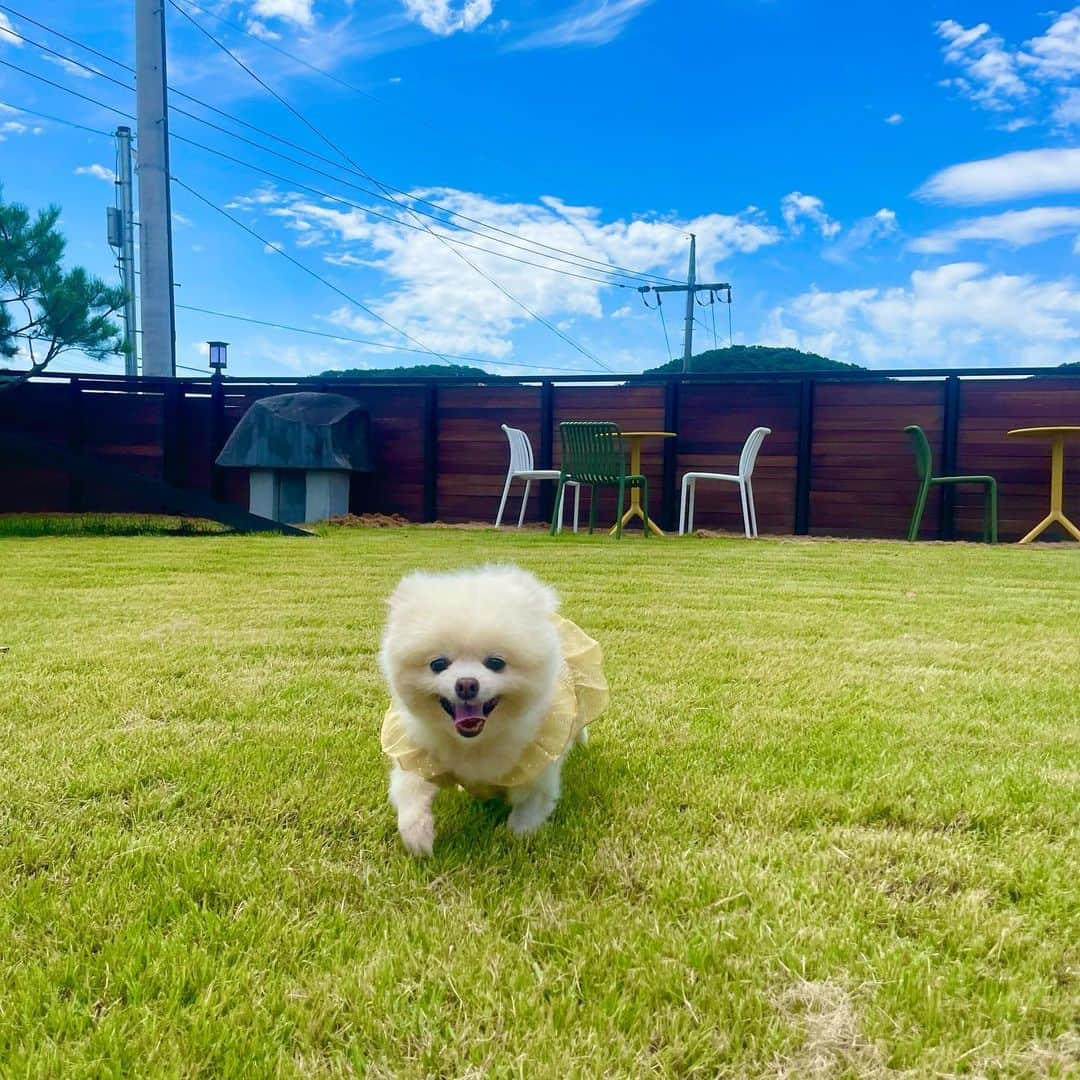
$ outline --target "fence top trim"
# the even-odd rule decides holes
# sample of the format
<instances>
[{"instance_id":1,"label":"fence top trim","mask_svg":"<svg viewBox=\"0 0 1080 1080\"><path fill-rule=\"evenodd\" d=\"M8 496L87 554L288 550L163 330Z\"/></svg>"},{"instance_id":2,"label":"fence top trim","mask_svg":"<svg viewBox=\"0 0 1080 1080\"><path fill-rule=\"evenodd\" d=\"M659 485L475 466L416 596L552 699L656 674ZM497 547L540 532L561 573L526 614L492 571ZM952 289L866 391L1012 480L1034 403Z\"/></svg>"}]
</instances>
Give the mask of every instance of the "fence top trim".
<instances>
[{"instance_id":1,"label":"fence top trim","mask_svg":"<svg viewBox=\"0 0 1080 1080\"><path fill-rule=\"evenodd\" d=\"M157 390L171 386L206 392L218 385L237 390L253 387L336 387L353 389L367 387L481 386L492 385L533 387L546 385L608 387L683 384L842 382L859 384L887 381L936 381L966 378L991 379L1080 379L1080 369L1040 367L964 367L960 368L881 369L800 371L785 372L745 371L697 373L670 373L594 376L590 374L510 376L504 375L402 376L384 375L356 378L341 376L266 377L246 376L189 376L167 377L129 376L112 373L47 371L34 376L27 382L49 382L64 381L93 386L134 390L148 389ZM17 379L24 373L0 368L0 387L6 378Z\"/></svg>"}]
</instances>

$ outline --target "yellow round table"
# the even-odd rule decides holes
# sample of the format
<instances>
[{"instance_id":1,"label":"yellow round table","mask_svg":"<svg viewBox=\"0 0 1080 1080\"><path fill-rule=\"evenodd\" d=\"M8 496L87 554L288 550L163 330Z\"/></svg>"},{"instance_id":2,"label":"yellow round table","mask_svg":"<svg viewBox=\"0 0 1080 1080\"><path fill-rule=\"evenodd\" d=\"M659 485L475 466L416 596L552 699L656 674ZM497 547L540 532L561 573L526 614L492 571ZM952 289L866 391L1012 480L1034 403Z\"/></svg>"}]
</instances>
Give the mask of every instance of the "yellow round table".
<instances>
[{"instance_id":1,"label":"yellow round table","mask_svg":"<svg viewBox=\"0 0 1080 1080\"><path fill-rule=\"evenodd\" d=\"M641 451L642 441L647 438L674 438L678 436L675 432L656 431L640 431L636 432L622 432L623 437L629 444L631 461L629 475L641 474ZM644 520L640 499L640 489L634 487L630 492L630 505L622 519L623 526L636 517ZM656 524L651 514L647 523L652 532L659 536L666 536L665 532ZM611 527L610 534L615 535L618 525Z\"/></svg>"},{"instance_id":2,"label":"yellow round table","mask_svg":"<svg viewBox=\"0 0 1080 1080\"><path fill-rule=\"evenodd\" d=\"M1008 436L1049 439L1051 443L1051 470L1050 513L1018 542L1022 544L1029 543L1055 522L1059 524L1075 539L1080 541L1080 529L1065 515L1063 505L1064 471L1064 443L1067 438L1080 438L1080 426L1049 426L1009 430Z\"/></svg>"}]
</instances>

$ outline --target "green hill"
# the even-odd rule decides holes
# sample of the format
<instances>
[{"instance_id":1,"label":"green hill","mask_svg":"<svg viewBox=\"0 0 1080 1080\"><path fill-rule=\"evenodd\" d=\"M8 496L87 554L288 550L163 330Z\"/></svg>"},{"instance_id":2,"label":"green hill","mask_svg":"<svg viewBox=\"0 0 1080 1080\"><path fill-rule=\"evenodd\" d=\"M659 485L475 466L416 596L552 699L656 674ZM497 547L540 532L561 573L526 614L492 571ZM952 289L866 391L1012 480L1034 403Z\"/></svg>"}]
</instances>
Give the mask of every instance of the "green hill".
<instances>
[{"instance_id":1,"label":"green hill","mask_svg":"<svg viewBox=\"0 0 1080 1080\"><path fill-rule=\"evenodd\" d=\"M376 377L422 377L431 376L446 377L451 376L490 377L490 373L475 367L464 365L436 364L422 364L418 365L389 368L329 370L321 372L319 377L335 377L357 379Z\"/></svg>"},{"instance_id":2,"label":"green hill","mask_svg":"<svg viewBox=\"0 0 1080 1080\"><path fill-rule=\"evenodd\" d=\"M740 345L707 351L693 356L690 362L690 373L760 372L815 372L832 370L865 371L861 366L834 361L826 357L789 347L749 346ZM676 358L663 365L648 370L645 374L662 374L683 372L683 358Z\"/></svg>"}]
</instances>

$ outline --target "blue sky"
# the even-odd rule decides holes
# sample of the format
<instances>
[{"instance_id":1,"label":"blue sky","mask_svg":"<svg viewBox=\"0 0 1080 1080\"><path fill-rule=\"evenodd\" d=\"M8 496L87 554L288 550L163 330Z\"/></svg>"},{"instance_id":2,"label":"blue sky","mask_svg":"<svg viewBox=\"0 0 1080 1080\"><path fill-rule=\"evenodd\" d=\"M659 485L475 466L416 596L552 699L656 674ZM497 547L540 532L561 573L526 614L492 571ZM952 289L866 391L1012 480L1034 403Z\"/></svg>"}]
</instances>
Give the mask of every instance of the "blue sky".
<instances>
[{"instance_id":1,"label":"blue sky","mask_svg":"<svg viewBox=\"0 0 1080 1080\"><path fill-rule=\"evenodd\" d=\"M335 162L320 162L174 96L171 102L306 163L293 164L178 114L171 131L284 177L276 180L180 140L172 144L173 175L265 237L265 246L180 186L173 189L176 302L395 346L410 341L282 258L279 247L427 348L476 358L495 371L600 370L574 343L617 371L638 371L667 359L661 323L624 276L620 286L553 273L557 268L607 280L601 265L685 278L688 231L698 234L699 276L732 282L735 342L794 345L870 366L1046 364L1080 360L1080 148L1080 8L951 1L898 5L762 0L200 0L176 0L296 107L370 177L484 225L432 210L438 220L417 217L405 197L371 185L170 6L167 13L172 86ZM111 139L33 115L39 112L109 132L120 115L0 66L0 177L8 200L62 204L70 257L111 279L115 272L105 237L105 206L113 200ZM177 363L203 368L207 338L228 339L233 374L287 375L433 359L259 326L178 309ZM41 44L127 83L129 73L1 9L0 58L124 112L133 111L134 94L42 50ZM123 63L134 63L131 1L17 0L10 7ZM697 349L727 340L727 308L698 308ZM455 247L502 287L500 292L420 224L486 250ZM673 354L682 352L682 304L673 297L664 306ZM267 46L287 51L341 80L330 80ZM573 254L575 264L553 261L554 247ZM492 251L542 264L525 267ZM36 44L2 34L5 25Z\"/></svg>"}]
</instances>

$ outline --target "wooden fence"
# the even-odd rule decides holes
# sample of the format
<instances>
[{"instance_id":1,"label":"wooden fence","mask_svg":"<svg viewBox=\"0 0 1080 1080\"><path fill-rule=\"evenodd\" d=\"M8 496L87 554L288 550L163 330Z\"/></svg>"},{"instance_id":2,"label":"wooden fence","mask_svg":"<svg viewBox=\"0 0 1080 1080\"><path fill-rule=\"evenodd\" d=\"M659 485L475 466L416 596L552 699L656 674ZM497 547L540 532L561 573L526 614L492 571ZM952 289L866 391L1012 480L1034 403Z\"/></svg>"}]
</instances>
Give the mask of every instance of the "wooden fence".
<instances>
[{"instance_id":1,"label":"wooden fence","mask_svg":"<svg viewBox=\"0 0 1080 1080\"><path fill-rule=\"evenodd\" d=\"M502 423L525 429L533 442L539 468L559 465L558 423L570 419L609 419L629 430L672 430L678 439L646 442L643 462L656 512L669 529L676 525L679 479L686 470L733 471L742 442L755 425L772 427L758 460L754 485L762 533L903 537L914 495L913 457L903 426L918 422L931 440L937 472L989 473L999 478L1002 539L1016 538L1044 516L1048 504L1049 444L1005 438L1012 427L1080 423L1080 378L1039 372L971 372L893 372L864 376L633 377L614 384L565 379L415 380L132 380L109 376L47 377L0 393L0 429L121 465L144 477L246 506L246 474L213 466L214 457L241 416L258 398L300 389L333 391L357 397L371 414L376 472L353 478L352 511L398 513L414 521L494 520L508 459ZM153 500L87 474L74 475L48 463L0 461L0 512L153 511ZM923 527L923 538L977 537L981 527L979 490L960 489L931 502ZM731 486L712 485L699 489L697 526L740 530L739 500ZM1066 509L1080 519L1080 448L1066 464ZM544 484L531 498L527 517L537 521L550 515L551 485ZM604 495L600 513L610 520L614 507Z\"/></svg>"}]
</instances>

